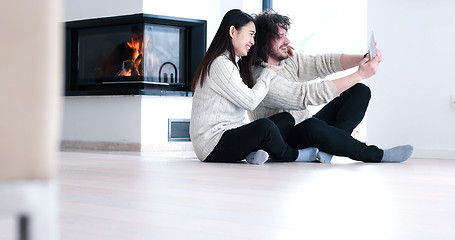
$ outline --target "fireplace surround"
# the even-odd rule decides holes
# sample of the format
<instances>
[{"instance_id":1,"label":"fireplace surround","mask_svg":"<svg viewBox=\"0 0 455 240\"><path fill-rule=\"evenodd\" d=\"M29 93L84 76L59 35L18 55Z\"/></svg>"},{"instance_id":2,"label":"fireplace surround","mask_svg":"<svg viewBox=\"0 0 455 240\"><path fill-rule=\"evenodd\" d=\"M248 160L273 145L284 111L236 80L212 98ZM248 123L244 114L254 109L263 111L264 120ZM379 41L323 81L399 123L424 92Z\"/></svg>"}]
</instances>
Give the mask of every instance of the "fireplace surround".
<instances>
[{"instance_id":1,"label":"fireplace surround","mask_svg":"<svg viewBox=\"0 0 455 240\"><path fill-rule=\"evenodd\" d=\"M65 95L70 96L95 95L154 95L191 96L190 85L197 67L205 54L206 44L206 20L200 20L144 14L133 14L120 16L72 21L66 23L66 70Z\"/></svg>"}]
</instances>

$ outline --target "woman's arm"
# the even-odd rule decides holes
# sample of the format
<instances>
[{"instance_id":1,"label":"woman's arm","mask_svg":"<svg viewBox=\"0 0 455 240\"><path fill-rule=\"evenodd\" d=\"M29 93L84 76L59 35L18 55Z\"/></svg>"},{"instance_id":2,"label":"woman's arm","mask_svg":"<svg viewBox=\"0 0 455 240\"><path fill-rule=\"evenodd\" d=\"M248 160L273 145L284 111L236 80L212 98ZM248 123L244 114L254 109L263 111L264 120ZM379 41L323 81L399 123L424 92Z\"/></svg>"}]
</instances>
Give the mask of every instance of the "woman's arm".
<instances>
[{"instance_id":1,"label":"woman's arm","mask_svg":"<svg viewBox=\"0 0 455 240\"><path fill-rule=\"evenodd\" d=\"M243 81L237 68L231 61L227 59L216 59L212 64L209 74L210 81L209 86L216 92L224 97L237 106L247 110L252 110L256 108L266 95L269 88L270 80L277 74L274 70L269 68L265 69L253 87L249 88Z\"/></svg>"}]
</instances>

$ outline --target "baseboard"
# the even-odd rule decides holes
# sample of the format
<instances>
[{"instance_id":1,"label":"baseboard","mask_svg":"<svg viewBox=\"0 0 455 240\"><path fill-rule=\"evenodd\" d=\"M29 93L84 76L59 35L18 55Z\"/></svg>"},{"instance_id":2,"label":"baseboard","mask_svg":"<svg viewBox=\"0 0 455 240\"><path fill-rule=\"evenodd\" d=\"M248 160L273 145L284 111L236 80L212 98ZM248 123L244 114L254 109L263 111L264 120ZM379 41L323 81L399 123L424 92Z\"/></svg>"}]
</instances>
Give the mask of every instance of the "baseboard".
<instances>
[{"instance_id":1,"label":"baseboard","mask_svg":"<svg viewBox=\"0 0 455 240\"><path fill-rule=\"evenodd\" d=\"M89 150L112 151L141 151L141 144L139 143L128 143L110 142L106 142L84 141L72 141L64 140L62 141L61 142L61 148L64 149L78 149Z\"/></svg>"},{"instance_id":2,"label":"baseboard","mask_svg":"<svg viewBox=\"0 0 455 240\"><path fill-rule=\"evenodd\" d=\"M455 160L455 150L451 150L443 149L444 150L438 149L414 149L413 153L411 157L414 158L422 158L441 159L446 159Z\"/></svg>"},{"instance_id":3,"label":"baseboard","mask_svg":"<svg viewBox=\"0 0 455 240\"><path fill-rule=\"evenodd\" d=\"M129 143L109 142L82 141L71 141L65 140L61 142L61 149L71 149L84 150L107 151L131 151L144 152L167 151L193 151L191 142L171 142L152 144Z\"/></svg>"},{"instance_id":4,"label":"baseboard","mask_svg":"<svg viewBox=\"0 0 455 240\"><path fill-rule=\"evenodd\" d=\"M142 152L147 152L166 151L193 151L192 143L190 142L166 142L168 143L154 144L142 144Z\"/></svg>"}]
</instances>

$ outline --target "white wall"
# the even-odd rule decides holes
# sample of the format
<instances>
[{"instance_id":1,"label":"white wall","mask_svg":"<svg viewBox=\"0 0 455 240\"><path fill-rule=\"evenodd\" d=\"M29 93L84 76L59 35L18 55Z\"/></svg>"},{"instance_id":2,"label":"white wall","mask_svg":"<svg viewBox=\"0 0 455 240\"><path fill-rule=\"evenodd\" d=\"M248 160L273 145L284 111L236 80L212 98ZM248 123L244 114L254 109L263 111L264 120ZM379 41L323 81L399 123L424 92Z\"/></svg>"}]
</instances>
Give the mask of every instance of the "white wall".
<instances>
[{"instance_id":1,"label":"white wall","mask_svg":"<svg viewBox=\"0 0 455 240\"><path fill-rule=\"evenodd\" d=\"M207 20L207 42L210 43L214 36L224 14L231 9L238 8L248 13L259 13L262 8L262 0L232 0L228 1L216 0L168 0L164 1L146 0L65 0L65 21L71 21L92 18L106 17L139 13L188 18Z\"/></svg>"},{"instance_id":2,"label":"white wall","mask_svg":"<svg viewBox=\"0 0 455 240\"><path fill-rule=\"evenodd\" d=\"M186 1L178 0L170 0L157 2L152 0L144 0L143 5L144 13L159 15L171 16L207 20L207 47L208 47L215 34L224 15L228 10L236 8L241 9L248 13L257 13L261 11L262 7L262 0L231 0L227 1L219 0L190 0Z\"/></svg>"},{"instance_id":3,"label":"white wall","mask_svg":"<svg viewBox=\"0 0 455 240\"><path fill-rule=\"evenodd\" d=\"M141 144L141 96L70 96L65 98L64 123L63 127L62 140L69 141L74 141L107 142L130 143Z\"/></svg>"},{"instance_id":4,"label":"white wall","mask_svg":"<svg viewBox=\"0 0 455 240\"><path fill-rule=\"evenodd\" d=\"M124 15L138 13L143 13L143 0L77 0L65 0L65 21L69 21L85 19L92 18L107 17L119 15Z\"/></svg>"},{"instance_id":5,"label":"white wall","mask_svg":"<svg viewBox=\"0 0 455 240\"><path fill-rule=\"evenodd\" d=\"M192 145L188 142L168 142L168 119L190 119L191 113L192 98L188 97L181 97L173 96L175 97L143 96L141 98L141 140L142 144L141 149L144 151L154 151L166 149L169 150L192 150Z\"/></svg>"},{"instance_id":6,"label":"white wall","mask_svg":"<svg viewBox=\"0 0 455 240\"><path fill-rule=\"evenodd\" d=\"M453 57L455 53L455 16L452 12L455 8L455 2L448 0L425 1L421 0L368 0L368 25L370 30L374 30L378 48L382 51L383 57L378 74L368 81L373 91L372 101L368 111L367 124L368 142L384 147L389 147L395 145L409 143L415 146L414 157L455 158L455 110L450 108L450 96L455 94L455 77Z\"/></svg>"}]
</instances>

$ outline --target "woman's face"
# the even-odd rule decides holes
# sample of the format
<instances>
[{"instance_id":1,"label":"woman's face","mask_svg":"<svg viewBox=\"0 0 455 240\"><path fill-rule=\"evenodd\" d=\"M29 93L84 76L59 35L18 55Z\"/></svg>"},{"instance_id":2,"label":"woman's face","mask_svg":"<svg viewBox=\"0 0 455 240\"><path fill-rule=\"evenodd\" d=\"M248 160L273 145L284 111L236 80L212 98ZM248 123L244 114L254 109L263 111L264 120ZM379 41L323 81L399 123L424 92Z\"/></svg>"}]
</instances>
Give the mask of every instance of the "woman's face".
<instances>
[{"instance_id":1,"label":"woman's face","mask_svg":"<svg viewBox=\"0 0 455 240\"><path fill-rule=\"evenodd\" d=\"M250 22L239 29L237 29L233 26L230 27L230 33L231 39L234 49L235 55L240 57L241 56L245 56L248 54L249 50L254 43L254 38L256 31L255 25L252 21Z\"/></svg>"}]
</instances>

